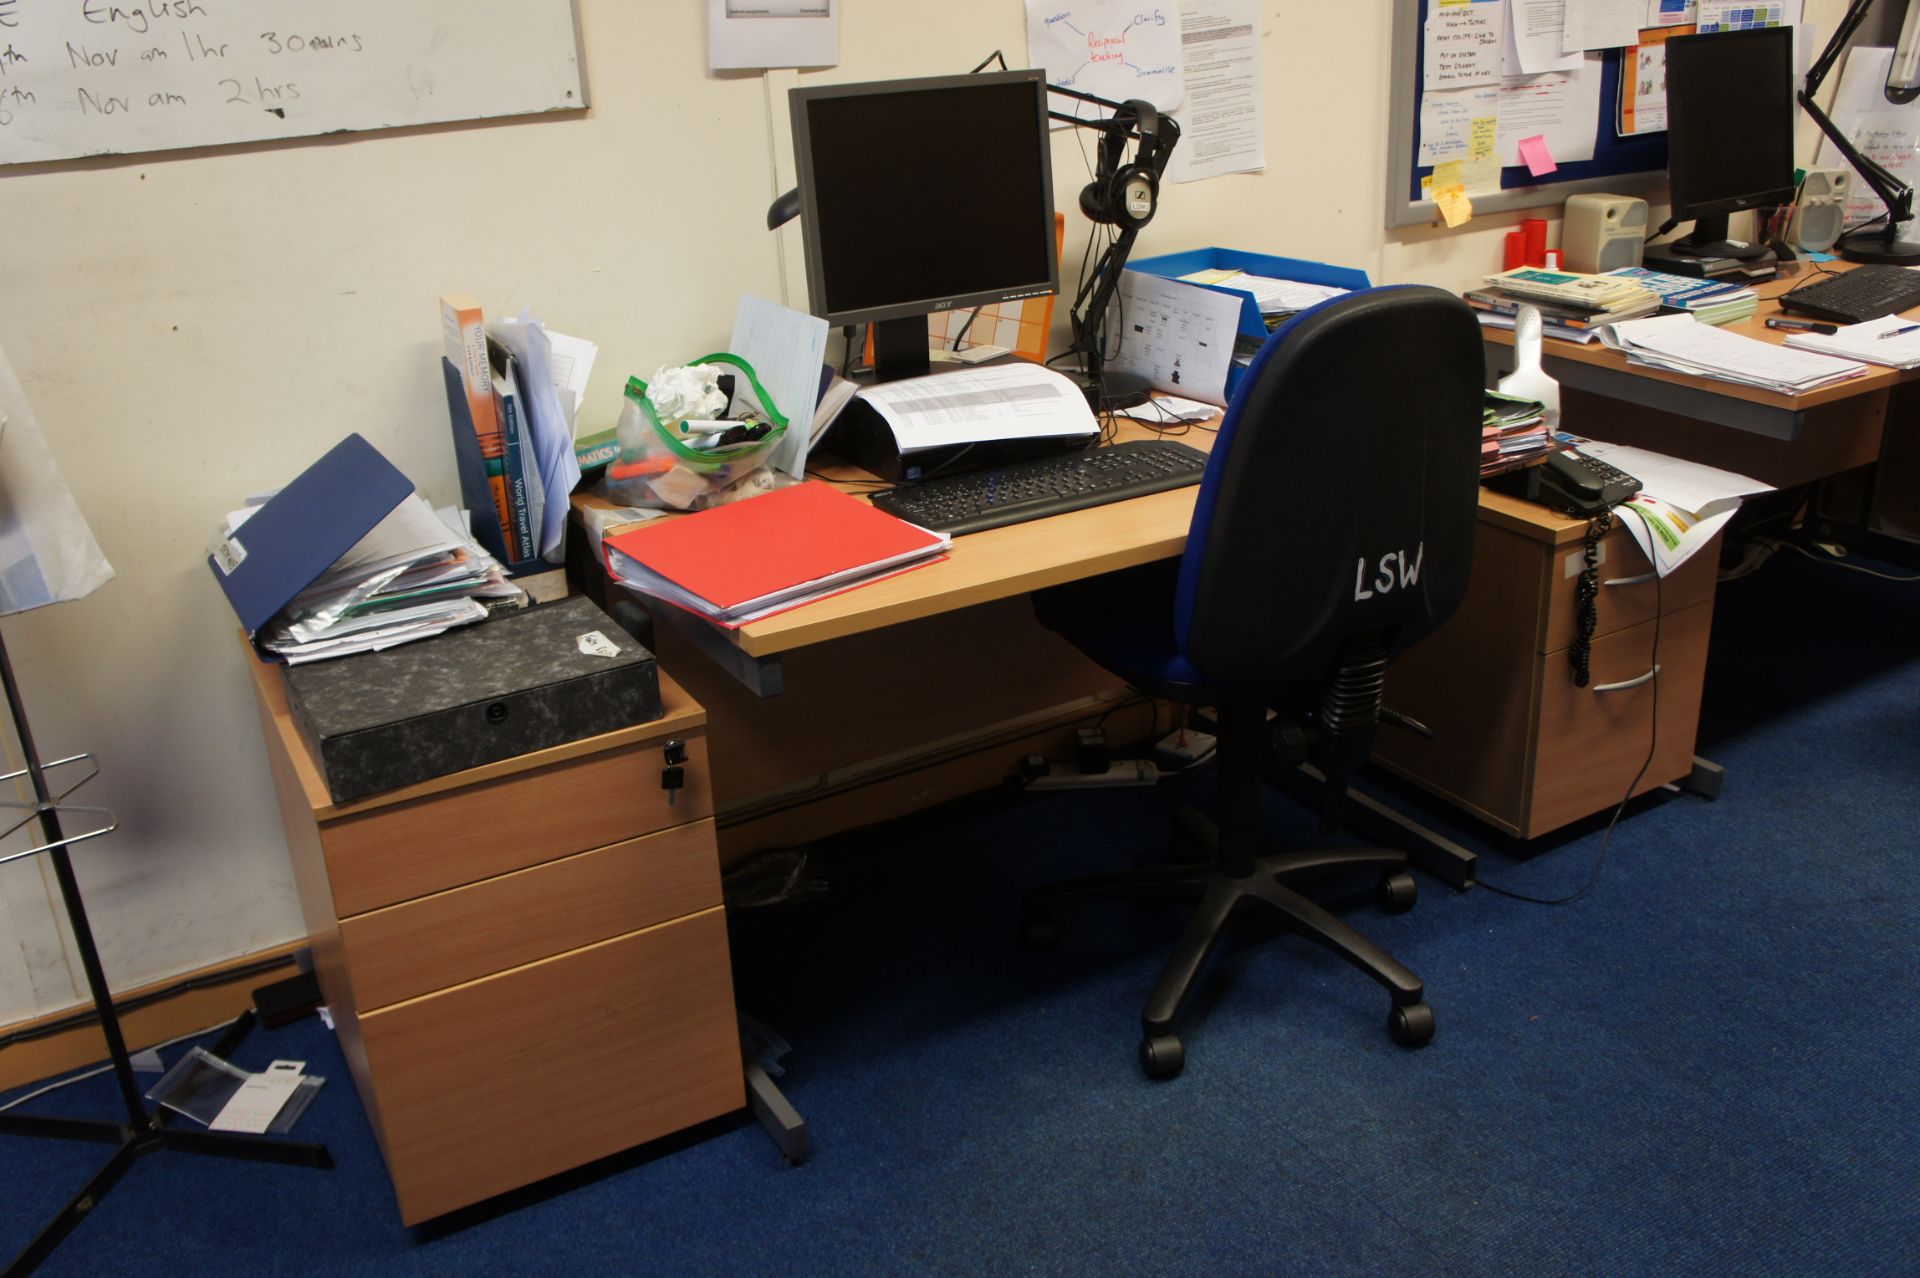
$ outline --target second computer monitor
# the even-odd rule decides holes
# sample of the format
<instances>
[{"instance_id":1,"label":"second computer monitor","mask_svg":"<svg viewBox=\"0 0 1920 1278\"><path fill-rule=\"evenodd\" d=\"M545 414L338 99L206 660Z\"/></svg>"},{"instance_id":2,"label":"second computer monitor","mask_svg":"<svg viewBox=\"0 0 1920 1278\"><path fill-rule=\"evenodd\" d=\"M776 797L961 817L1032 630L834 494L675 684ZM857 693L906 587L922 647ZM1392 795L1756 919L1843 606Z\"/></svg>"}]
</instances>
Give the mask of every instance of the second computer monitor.
<instances>
[{"instance_id":1,"label":"second computer monitor","mask_svg":"<svg viewBox=\"0 0 1920 1278\"><path fill-rule=\"evenodd\" d=\"M1794 191L1793 131L1796 106L1793 91L1791 27L1776 27L1670 38L1665 44L1668 124L1668 169L1674 217L1694 220L1694 231L1672 248L1701 257L1743 257L1764 254L1765 245L1747 246L1728 242L1728 217L1734 212L1791 202Z\"/></svg>"},{"instance_id":2,"label":"second computer monitor","mask_svg":"<svg viewBox=\"0 0 1920 1278\"><path fill-rule=\"evenodd\" d=\"M927 371L927 314L1051 294L1059 287L1044 72L1034 70L793 89L790 96L811 310L834 324L874 323L877 374L883 379Z\"/></svg>"}]
</instances>

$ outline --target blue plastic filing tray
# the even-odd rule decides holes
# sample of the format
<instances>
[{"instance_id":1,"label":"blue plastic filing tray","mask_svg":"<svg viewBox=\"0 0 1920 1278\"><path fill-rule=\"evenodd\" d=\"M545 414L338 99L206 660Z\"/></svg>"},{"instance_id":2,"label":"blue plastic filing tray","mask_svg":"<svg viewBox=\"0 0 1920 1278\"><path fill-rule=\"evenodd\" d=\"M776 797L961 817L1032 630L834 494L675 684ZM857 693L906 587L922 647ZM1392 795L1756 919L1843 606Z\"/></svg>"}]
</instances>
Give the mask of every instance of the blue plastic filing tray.
<instances>
[{"instance_id":1,"label":"blue plastic filing tray","mask_svg":"<svg viewBox=\"0 0 1920 1278\"><path fill-rule=\"evenodd\" d=\"M1372 286L1365 271L1299 259L1217 247L1210 247L1128 261L1127 269L1174 279L1203 270L1239 270L1255 275L1358 290ZM1238 330L1239 335L1264 341L1268 331L1255 299L1249 292L1226 285L1194 284L1190 287L1206 288L1236 296L1242 301ZM1229 366L1226 391L1231 396L1244 370L1238 363Z\"/></svg>"}]
</instances>

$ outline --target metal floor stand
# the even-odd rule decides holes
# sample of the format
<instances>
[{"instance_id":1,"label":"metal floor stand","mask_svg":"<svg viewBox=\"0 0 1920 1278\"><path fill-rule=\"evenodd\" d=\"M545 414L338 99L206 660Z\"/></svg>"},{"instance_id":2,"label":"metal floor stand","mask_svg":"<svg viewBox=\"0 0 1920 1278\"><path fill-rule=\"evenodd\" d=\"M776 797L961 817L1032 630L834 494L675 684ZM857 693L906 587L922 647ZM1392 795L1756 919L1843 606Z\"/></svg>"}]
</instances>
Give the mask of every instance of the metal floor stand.
<instances>
[{"instance_id":1,"label":"metal floor stand","mask_svg":"<svg viewBox=\"0 0 1920 1278\"><path fill-rule=\"evenodd\" d=\"M169 1113L148 1110L137 1083L68 853L71 845L112 832L116 825L108 809L65 804L61 801L98 773L90 755L79 755L42 765L33 742L4 642L0 637L0 677L27 767L0 777L2 783L30 777L33 803L0 800L0 807L26 811L26 815L2 833L3 839L37 818L43 835L40 845L0 857L0 864L44 853L51 860L126 1112L125 1121L0 1113L0 1134L92 1141L118 1146L112 1156L78 1193L0 1273L0 1278L17 1278L35 1270L141 1156L163 1148L221 1157L331 1169L333 1160L323 1145L279 1140L267 1137L172 1127ZM233 1022L211 1051L225 1058L254 1025L250 1010ZM47 772L78 763L91 769L57 796L50 794ZM64 834L61 813L86 814L100 824L79 835Z\"/></svg>"}]
</instances>

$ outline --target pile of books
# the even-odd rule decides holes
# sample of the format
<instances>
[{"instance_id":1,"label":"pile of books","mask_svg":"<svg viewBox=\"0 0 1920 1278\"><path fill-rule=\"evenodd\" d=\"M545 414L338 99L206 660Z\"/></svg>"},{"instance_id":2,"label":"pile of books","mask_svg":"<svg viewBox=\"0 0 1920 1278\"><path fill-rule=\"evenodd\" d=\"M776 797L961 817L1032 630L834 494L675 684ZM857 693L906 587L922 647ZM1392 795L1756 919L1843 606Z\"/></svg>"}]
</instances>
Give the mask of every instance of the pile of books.
<instances>
[{"instance_id":1,"label":"pile of books","mask_svg":"<svg viewBox=\"0 0 1920 1278\"><path fill-rule=\"evenodd\" d=\"M1465 293L1465 300L1478 311L1483 325L1510 328L1521 305L1533 305L1540 312L1545 334L1567 340L1587 343L1606 325L1654 313L1661 306L1659 295L1638 283L1612 275L1600 275L1524 267L1485 277L1484 287Z\"/></svg>"},{"instance_id":2,"label":"pile of books","mask_svg":"<svg viewBox=\"0 0 1920 1278\"><path fill-rule=\"evenodd\" d=\"M1543 460L1553 447L1543 404L1539 401L1506 395L1488 389L1484 394L1480 473L1482 478L1521 468Z\"/></svg>"},{"instance_id":3,"label":"pile of books","mask_svg":"<svg viewBox=\"0 0 1920 1278\"><path fill-rule=\"evenodd\" d=\"M1655 271L1642 267L1624 267L1607 274L1629 280L1655 293L1663 311L1687 311L1704 323L1719 326L1752 316L1757 309L1758 295L1743 284L1722 280L1689 277Z\"/></svg>"}]
</instances>

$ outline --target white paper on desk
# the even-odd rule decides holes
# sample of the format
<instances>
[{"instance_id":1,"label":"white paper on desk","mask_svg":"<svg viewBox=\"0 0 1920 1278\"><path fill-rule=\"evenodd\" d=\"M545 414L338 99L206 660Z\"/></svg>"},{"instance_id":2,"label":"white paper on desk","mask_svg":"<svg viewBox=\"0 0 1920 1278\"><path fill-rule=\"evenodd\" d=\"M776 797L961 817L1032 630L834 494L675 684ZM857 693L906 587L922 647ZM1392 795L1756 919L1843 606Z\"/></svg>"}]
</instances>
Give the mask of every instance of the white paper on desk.
<instances>
[{"instance_id":1,"label":"white paper on desk","mask_svg":"<svg viewBox=\"0 0 1920 1278\"><path fill-rule=\"evenodd\" d=\"M1568 53L1616 48L1636 43L1644 10L1642 0L1569 0L1564 9L1561 51Z\"/></svg>"},{"instance_id":2,"label":"white paper on desk","mask_svg":"<svg viewBox=\"0 0 1920 1278\"><path fill-rule=\"evenodd\" d=\"M832 66L838 63L839 0L708 0L708 61L710 70Z\"/></svg>"},{"instance_id":3,"label":"white paper on desk","mask_svg":"<svg viewBox=\"0 0 1920 1278\"><path fill-rule=\"evenodd\" d=\"M1574 69L1583 58L1580 52L1562 53L1565 0L1510 0L1503 71L1506 76L1531 75Z\"/></svg>"},{"instance_id":4,"label":"white paper on desk","mask_svg":"<svg viewBox=\"0 0 1920 1278\"><path fill-rule=\"evenodd\" d=\"M1224 405L1227 374L1232 358L1241 305L1239 296L1139 271L1123 271L1113 304L1108 307L1103 338L1106 368L1143 376L1156 388Z\"/></svg>"},{"instance_id":5,"label":"white paper on desk","mask_svg":"<svg viewBox=\"0 0 1920 1278\"><path fill-rule=\"evenodd\" d=\"M1642 481L1644 491L1702 518L1737 508L1744 497L1772 491L1772 486L1741 474L1643 449L1600 441L1570 437L1581 451L1603 460Z\"/></svg>"},{"instance_id":6,"label":"white paper on desk","mask_svg":"<svg viewBox=\"0 0 1920 1278\"><path fill-rule=\"evenodd\" d=\"M1242 273L1225 282L1228 287L1250 291L1263 315L1282 314L1303 310L1334 297L1344 295L1352 290L1343 287L1287 280Z\"/></svg>"},{"instance_id":7,"label":"white paper on desk","mask_svg":"<svg viewBox=\"0 0 1920 1278\"><path fill-rule=\"evenodd\" d=\"M1700 323L1693 314L1683 313L1615 323L1602 329L1601 342L1627 353L1630 362L1794 394L1864 374L1866 364L1776 345Z\"/></svg>"},{"instance_id":8,"label":"white paper on desk","mask_svg":"<svg viewBox=\"0 0 1920 1278\"><path fill-rule=\"evenodd\" d=\"M901 453L975 442L1097 435L1099 428L1083 393L1064 375L1038 364L1021 361L995 366L964 368L864 388L858 395L887 421Z\"/></svg>"},{"instance_id":9,"label":"white paper on desk","mask_svg":"<svg viewBox=\"0 0 1920 1278\"><path fill-rule=\"evenodd\" d=\"M562 560L569 495L581 476L573 447L572 430L555 385L551 344L542 323L525 310L517 319L487 322L487 332L511 351L521 372L519 387L533 445L544 497L539 539L542 558L555 564Z\"/></svg>"},{"instance_id":10,"label":"white paper on desk","mask_svg":"<svg viewBox=\"0 0 1920 1278\"><path fill-rule=\"evenodd\" d=\"M1261 106L1261 59L1257 0L1184 0L1180 7L1180 42L1185 100L1178 114L1183 135L1170 157L1166 177L1173 182L1188 182L1230 173L1254 171L1265 167Z\"/></svg>"},{"instance_id":11,"label":"white paper on desk","mask_svg":"<svg viewBox=\"0 0 1920 1278\"><path fill-rule=\"evenodd\" d=\"M1503 80L1500 87L1499 118L1495 152L1502 165L1522 165L1517 146L1522 139L1537 135L1544 137L1555 161L1561 164L1591 160L1594 154L1603 65L1597 56L1582 55L1581 63L1573 70L1528 78Z\"/></svg>"},{"instance_id":12,"label":"white paper on desk","mask_svg":"<svg viewBox=\"0 0 1920 1278\"><path fill-rule=\"evenodd\" d=\"M1795 332L1786 337L1786 344L1793 347L1900 369L1920 367L1920 329L1914 329L1914 320L1898 315L1890 315L1860 323L1838 327L1833 335Z\"/></svg>"},{"instance_id":13,"label":"white paper on desk","mask_svg":"<svg viewBox=\"0 0 1920 1278\"><path fill-rule=\"evenodd\" d=\"M788 429L772 455L772 467L798 480L804 476L830 327L825 320L752 295L741 297L728 350L749 362L776 407L788 420Z\"/></svg>"},{"instance_id":14,"label":"white paper on desk","mask_svg":"<svg viewBox=\"0 0 1920 1278\"><path fill-rule=\"evenodd\" d=\"M1048 83L1113 100L1141 99L1168 113L1183 105L1186 93L1182 74L1179 13L1171 4L1147 5L1128 0L1025 0L1029 66L1045 68ZM1097 105L1058 95L1049 95L1048 107L1079 118L1103 119L1111 113ZM1055 120L1054 127L1074 127Z\"/></svg>"}]
</instances>

